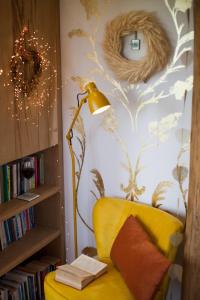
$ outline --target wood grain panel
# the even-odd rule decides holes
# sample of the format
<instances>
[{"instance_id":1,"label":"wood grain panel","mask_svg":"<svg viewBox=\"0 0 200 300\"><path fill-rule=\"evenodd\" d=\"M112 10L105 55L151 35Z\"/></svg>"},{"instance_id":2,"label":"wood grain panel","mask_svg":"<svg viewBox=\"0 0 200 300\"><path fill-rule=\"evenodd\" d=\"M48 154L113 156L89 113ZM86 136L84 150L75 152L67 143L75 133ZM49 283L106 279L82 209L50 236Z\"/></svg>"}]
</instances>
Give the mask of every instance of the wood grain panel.
<instances>
[{"instance_id":1,"label":"wood grain panel","mask_svg":"<svg viewBox=\"0 0 200 300\"><path fill-rule=\"evenodd\" d=\"M194 17L195 25L194 23L195 33L194 58L194 80L193 99L192 122L191 152L190 175L188 209L186 224L186 238L184 256L184 270L182 299L187 300L200 300L200 83L199 85L200 79L200 1L196 0L194 3Z\"/></svg>"},{"instance_id":2,"label":"wood grain panel","mask_svg":"<svg viewBox=\"0 0 200 300\"><path fill-rule=\"evenodd\" d=\"M13 43L18 37L25 24L29 26L31 32L36 31L38 37L44 39L44 43L48 43L51 47L48 53L48 58L51 63L50 67L45 75L47 77L51 75L57 67L57 61L60 55L59 50L59 41L56 36L59 36L58 27L59 23L58 14L58 2L55 0L42 1L38 0L2 0L0 3L0 18L1 22L0 33L1 55L0 56L0 69L5 70L0 78L0 139L1 143L0 152L0 164L16 159L47 148L58 143L57 111L58 87L58 81L56 77L46 85L49 96L45 97L46 101L43 109L31 106L30 114L32 117L27 122L25 119L25 108L20 114L20 120L13 119L11 115L15 113L16 109L14 94L12 85L6 88L3 85L8 78L6 78L9 71L9 63L13 49ZM42 90L42 86L36 87L39 95ZM9 112L8 106L12 108ZM43 77L40 78L42 83Z\"/></svg>"},{"instance_id":3,"label":"wood grain panel","mask_svg":"<svg viewBox=\"0 0 200 300\"><path fill-rule=\"evenodd\" d=\"M4 251L0 252L0 276L1 276L22 262L30 256L34 254L45 246L47 245L60 236L60 231L58 230L44 227L40 227L38 226L30 231L21 239L13 243L7 247Z\"/></svg>"},{"instance_id":4,"label":"wood grain panel","mask_svg":"<svg viewBox=\"0 0 200 300\"><path fill-rule=\"evenodd\" d=\"M34 200L30 201L30 202L17 199L12 199L9 201L0 205L0 222L2 222L23 211L24 210L36 205L41 202L45 200L48 200L49 197L51 197L59 192L59 188L56 186L52 186L44 185L34 190L34 193L39 194L40 196Z\"/></svg>"}]
</instances>

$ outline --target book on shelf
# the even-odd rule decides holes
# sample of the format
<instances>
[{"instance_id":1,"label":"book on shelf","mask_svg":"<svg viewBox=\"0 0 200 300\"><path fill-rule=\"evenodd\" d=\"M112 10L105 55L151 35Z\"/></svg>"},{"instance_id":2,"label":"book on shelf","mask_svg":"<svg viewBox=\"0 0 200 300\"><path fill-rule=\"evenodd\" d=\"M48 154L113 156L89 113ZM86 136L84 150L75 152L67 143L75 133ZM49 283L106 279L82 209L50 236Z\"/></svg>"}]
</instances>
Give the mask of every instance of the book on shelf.
<instances>
[{"instance_id":1,"label":"book on shelf","mask_svg":"<svg viewBox=\"0 0 200 300\"><path fill-rule=\"evenodd\" d=\"M88 256L83 254L80 255L80 256L69 265L69 264L62 265L57 267L55 276L55 280L62 283L70 286L76 289L80 290L84 288L84 287L107 271L107 264L106 264Z\"/></svg>"},{"instance_id":2,"label":"book on shelf","mask_svg":"<svg viewBox=\"0 0 200 300\"><path fill-rule=\"evenodd\" d=\"M40 260L35 260L25 264L21 265L10 271L4 275L0 279L0 299L5 300L40 300L44 299L44 288L43 290L44 283L44 279L45 275L53 270L55 270L56 266L60 260L59 258L46 256L40 258ZM42 260L48 260L49 262L45 262Z\"/></svg>"},{"instance_id":3,"label":"book on shelf","mask_svg":"<svg viewBox=\"0 0 200 300\"><path fill-rule=\"evenodd\" d=\"M34 207L30 207L32 208L27 209L16 215L8 219L1 223L0 224L0 240L1 250L3 250L11 243L20 239L29 231L35 227L34 212Z\"/></svg>"},{"instance_id":4,"label":"book on shelf","mask_svg":"<svg viewBox=\"0 0 200 300\"><path fill-rule=\"evenodd\" d=\"M38 187L44 183L44 153L40 153L29 157L30 162L34 169L34 174L29 180L24 177L22 173L23 163L26 158L0 166L0 204L7 202L13 198L17 198L18 196Z\"/></svg>"},{"instance_id":5,"label":"book on shelf","mask_svg":"<svg viewBox=\"0 0 200 300\"><path fill-rule=\"evenodd\" d=\"M18 199L28 201L29 202L39 197L40 195L33 193L29 192L25 192L25 193L18 196L17 197Z\"/></svg>"}]
</instances>

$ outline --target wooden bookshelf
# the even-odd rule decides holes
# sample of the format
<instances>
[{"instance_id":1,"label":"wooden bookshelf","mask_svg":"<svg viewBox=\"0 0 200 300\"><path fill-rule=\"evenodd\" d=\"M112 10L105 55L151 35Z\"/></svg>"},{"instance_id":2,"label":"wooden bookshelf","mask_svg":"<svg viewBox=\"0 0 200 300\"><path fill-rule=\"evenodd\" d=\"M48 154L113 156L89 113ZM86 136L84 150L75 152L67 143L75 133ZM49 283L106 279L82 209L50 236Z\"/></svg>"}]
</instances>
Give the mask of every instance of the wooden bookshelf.
<instances>
[{"instance_id":1,"label":"wooden bookshelf","mask_svg":"<svg viewBox=\"0 0 200 300\"><path fill-rule=\"evenodd\" d=\"M5 250L0 253L0 276L1 276L19 264L38 251L60 236L60 231L55 229L47 228L38 226L34 229L33 229L29 232L21 239L9 245Z\"/></svg>"},{"instance_id":2,"label":"wooden bookshelf","mask_svg":"<svg viewBox=\"0 0 200 300\"><path fill-rule=\"evenodd\" d=\"M0 222L2 222L17 214L18 214L24 210L36 205L41 202L45 200L58 193L59 191L59 187L55 186L51 186L45 185L43 186L41 186L33 191L35 193L40 195L39 197L34 200L33 200L30 202L17 199L12 199L6 203L1 204L0 207Z\"/></svg>"},{"instance_id":3,"label":"wooden bookshelf","mask_svg":"<svg viewBox=\"0 0 200 300\"><path fill-rule=\"evenodd\" d=\"M0 249L0 277L4 274L33 255L52 255L60 258L63 263L65 262L65 233L64 210L63 173L63 155L62 142L63 138L62 127L62 111L60 63L60 43L59 20L59 0L48 0L48 10L46 1L20 0L16 2L3 1L1 4L0 15L1 22L0 35L0 43L4 53L0 58L0 65L3 70L6 70L5 74L9 73L10 61L13 51L13 43L18 37L23 28L20 26L30 25L30 31L38 31L38 36L42 37L50 46L48 57L51 63L51 71L57 69L57 77L55 77L53 82L46 83L46 87L49 92L49 96L42 109L33 105L30 109L30 120L25 120L26 112L24 107L21 111L19 120L11 115L16 108L15 103L15 99L12 86L8 89L3 86L4 81L4 77L0 75L0 140L3 146L0 149L0 165L11 163L27 156L43 153L44 157L44 185L34 191L40 195L40 197L30 202L14 199L0 205L0 222L5 221L11 217L29 208L34 206L35 216L35 228L28 232L19 240L14 242L2 251ZM38 86L38 91L44 88ZM53 20L54 26L52 24L49 20ZM11 112L7 109L11 106ZM34 124L37 119L37 126ZM31 103L31 99L27 100Z\"/></svg>"}]
</instances>

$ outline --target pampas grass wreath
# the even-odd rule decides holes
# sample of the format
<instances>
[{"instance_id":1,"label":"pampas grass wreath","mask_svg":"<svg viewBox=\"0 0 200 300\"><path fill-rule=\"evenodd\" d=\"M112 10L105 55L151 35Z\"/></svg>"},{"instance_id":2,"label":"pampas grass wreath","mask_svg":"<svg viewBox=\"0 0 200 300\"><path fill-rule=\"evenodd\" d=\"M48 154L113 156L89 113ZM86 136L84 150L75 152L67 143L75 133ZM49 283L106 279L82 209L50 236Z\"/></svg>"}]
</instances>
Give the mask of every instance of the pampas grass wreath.
<instances>
[{"instance_id":1,"label":"pampas grass wreath","mask_svg":"<svg viewBox=\"0 0 200 300\"><path fill-rule=\"evenodd\" d=\"M170 55L170 45L166 34L153 14L142 11L130 11L132 12L118 16L106 25L105 37L103 45L106 61L119 80L127 80L131 84L133 84L142 81L146 82L153 74L162 70L168 63ZM132 34L137 31L143 33L145 41L147 45L147 55L140 60L130 60L122 56L122 38L128 35Z\"/></svg>"}]
</instances>

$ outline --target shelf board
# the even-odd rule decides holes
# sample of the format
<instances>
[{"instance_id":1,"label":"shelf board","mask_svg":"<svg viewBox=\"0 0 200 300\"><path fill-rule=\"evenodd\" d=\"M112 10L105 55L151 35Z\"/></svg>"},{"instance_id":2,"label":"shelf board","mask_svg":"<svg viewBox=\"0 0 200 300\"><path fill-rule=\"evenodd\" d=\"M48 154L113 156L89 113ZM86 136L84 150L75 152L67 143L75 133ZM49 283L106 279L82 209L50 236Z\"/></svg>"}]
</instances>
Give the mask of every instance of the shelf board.
<instances>
[{"instance_id":1,"label":"shelf board","mask_svg":"<svg viewBox=\"0 0 200 300\"><path fill-rule=\"evenodd\" d=\"M39 197L29 202L27 201L16 199L12 199L9 201L5 203L0 204L0 222L2 222L19 213L26 209L27 209L37 204L54 195L59 192L59 187L57 186L53 186L43 185L32 191L35 193L40 195Z\"/></svg>"},{"instance_id":2,"label":"shelf board","mask_svg":"<svg viewBox=\"0 0 200 300\"><path fill-rule=\"evenodd\" d=\"M0 276L1 276L7 272L12 269L32 255L40 250L54 240L60 235L60 230L47 228L38 226L27 233L24 237L17 241L9 245L6 249L1 252L0 253Z\"/></svg>"}]
</instances>

